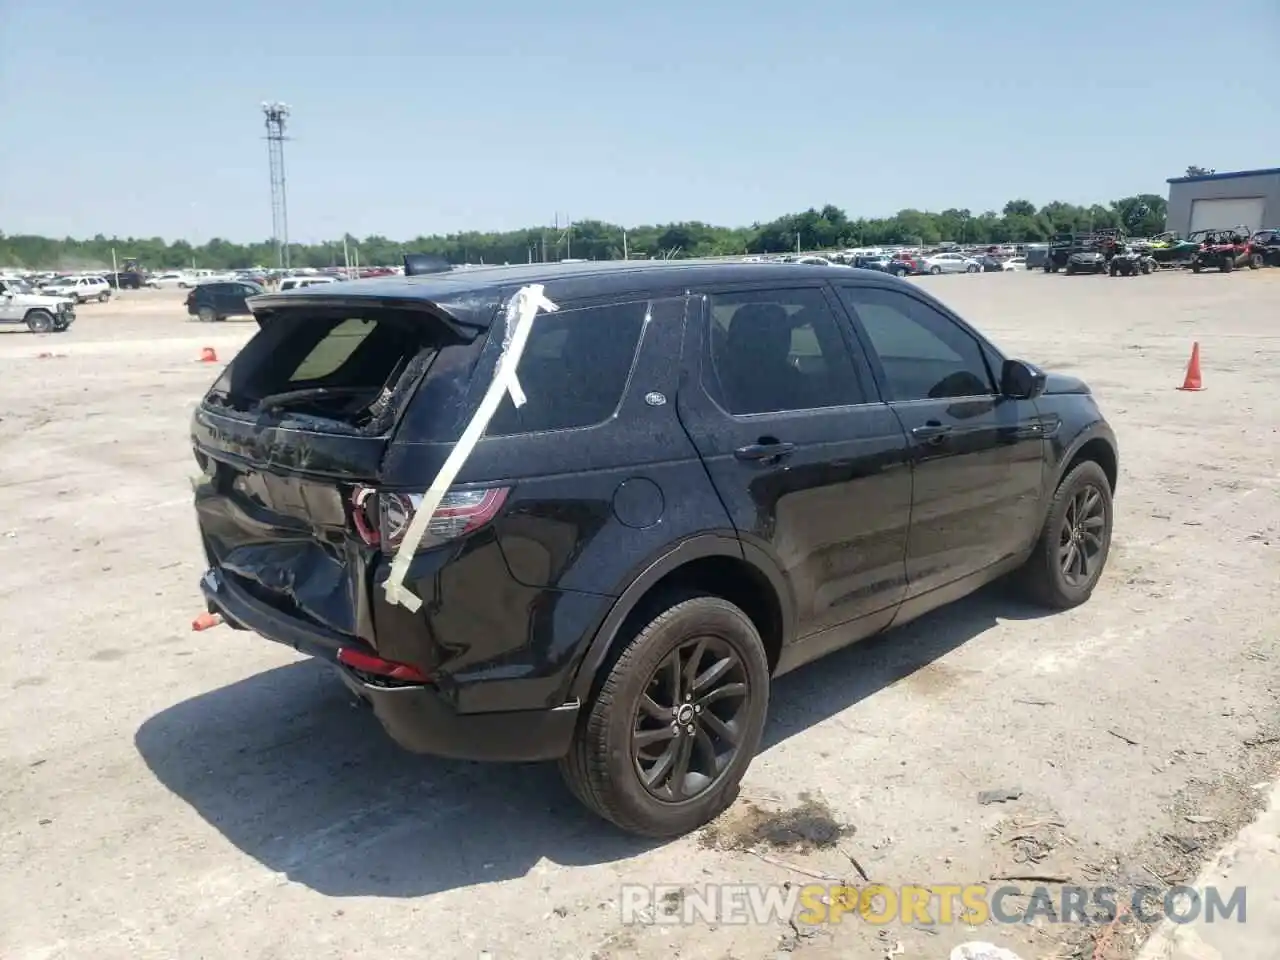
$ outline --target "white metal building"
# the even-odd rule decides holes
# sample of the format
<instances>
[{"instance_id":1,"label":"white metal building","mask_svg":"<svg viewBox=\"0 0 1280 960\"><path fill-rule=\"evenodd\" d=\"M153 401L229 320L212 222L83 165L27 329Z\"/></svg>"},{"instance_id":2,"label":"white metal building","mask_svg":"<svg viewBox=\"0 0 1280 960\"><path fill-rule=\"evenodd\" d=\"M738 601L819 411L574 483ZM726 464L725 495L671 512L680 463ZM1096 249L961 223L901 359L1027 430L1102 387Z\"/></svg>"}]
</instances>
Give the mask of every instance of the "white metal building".
<instances>
[{"instance_id":1,"label":"white metal building","mask_svg":"<svg viewBox=\"0 0 1280 960\"><path fill-rule=\"evenodd\" d=\"M1201 229L1227 229L1243 225L1254 231L1264 227L1280 227L1280 168L1263 169L1170 178L1166 229L1177 231L1182 237Z\"/></svg>"}]
</instances>

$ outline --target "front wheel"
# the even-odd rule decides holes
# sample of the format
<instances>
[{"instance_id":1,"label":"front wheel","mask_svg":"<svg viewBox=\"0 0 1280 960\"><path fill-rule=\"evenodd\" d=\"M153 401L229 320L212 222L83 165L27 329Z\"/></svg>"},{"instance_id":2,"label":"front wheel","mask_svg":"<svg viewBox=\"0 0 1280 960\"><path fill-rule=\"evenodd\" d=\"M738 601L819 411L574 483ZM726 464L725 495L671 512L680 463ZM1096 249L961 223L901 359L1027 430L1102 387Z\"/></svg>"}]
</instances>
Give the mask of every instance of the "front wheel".
<instances>
[{"instance_id":1,"label":"front wheel","mask_svg":"<svg viewBox=\"0 0 1280 960\"><path fill-rule=\"evenodd\" d=\"M1250 255L1249 262L1249 268L1254 270L1259 269L1264 265L1264 259L1262 254L1257 253Z\"/></svg>"},{"instance_id":2,"label":"front wheel","mask_svg":"<svg viewBox=\"0 0 1280 960\"><path fill-rule=\"evenodd\" d=\"M1197 274L1201 273L1202 269L1202 264L1199 262L1194 262L1192 265L1192 269L1193 273Z\"/></svg>"},{"instance_id":3,"label":"front wheel","mask_svg":"<svg viewBox=\"0 0 1280 960\"><path fill-rule=\"evenodd\" d=\"M1233 272L1234 264L1230 257L1226 257L1221 262L1219 266L1220 272L1225 273Z\"/></svg>"},{"instance_id":4,"label":"front wheel","mask_svg":"<svg viewBox=\"0 0 1280 960\"><path fill-rule=\"evenodd\" d=\"M701 827L732 805L741 780L758 747L767 714L770 681L768 661L757 628L741 609L718 596L673 595L653 606L654 617L624 641L586 715L582 719L568 755L560 761L560 771L570 789L587 808L630 833L657 838L675 837Z\"/></svg>"},{"instance_id":5,"label":"front wheel","mask_svg":"<svg viewBox=\"0 0 1280 960\"><path fill-rule=\"evenodd\" d=\"M1066 609L1084 603L1091 596L1108 558L1113 525L1113 508L1110 482L1100 465L1093 461L1078 463L1062 481L1052 501L1035 547L1020 573L1026 592L1037 602L1053 609Z\"/></svg>"},{"instance_id":6,"label":"front wheel","mask_svg":"<svg viewBox=\"0 0 1280 960\"><path fill-rule=\"evenodd\" d=\"M47 333L53 330L55 326L55 320L52 314L47 311L41 309L37 309L29 312L26 317L26 322L30 331L34 333Z\"/></svg>"}]
</instances>

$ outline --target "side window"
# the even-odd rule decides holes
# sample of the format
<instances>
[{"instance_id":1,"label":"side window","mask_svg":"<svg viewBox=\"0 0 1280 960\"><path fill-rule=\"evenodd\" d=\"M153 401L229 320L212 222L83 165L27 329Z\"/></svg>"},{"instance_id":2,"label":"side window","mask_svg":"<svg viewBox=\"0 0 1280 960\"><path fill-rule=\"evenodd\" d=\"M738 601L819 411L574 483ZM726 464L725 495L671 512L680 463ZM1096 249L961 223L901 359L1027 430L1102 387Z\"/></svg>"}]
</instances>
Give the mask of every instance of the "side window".
<instances>
[{"instance_id":1,"label":"side window","mask_svg":"<svg viewBox=\"0 0 1280 960\"><path fill-rule=\"evenodd\" d=\"M704 386L720 406L731 414L741 415L842 406L865 402L853 364L836 318L819 287L772 290L756 290L710 295L709 300L710 321L702 375Z\"/></svg>"},{"instance_id":2,"label":"side window","mask_svg":"<svg viewBox=\"0 0 1280 960\"><path fill-rule=\"evenodd\" d=\"M537 316L516 373L527 402L518 409L506 395L486 430L487 437L580 428L600 424L616 414L626 388L649 309L649 301L630 302L568 309Z\"/></svg>"},{"instance_id":3,"label":"side window","mask_svg":"<svg viewBox=\"0 0 1280 960\"><path fill-rule=\"evenodd\" d=\"M255 286L241 284L241 292L247 297L255 296L259 292Z\"/></svg>"},{"instance_id":4,"label":"side window","mask_svg":"<svg viewBox=\"0 0 1280 960\"><path fill-rule=\"evenodd\" d=\"M982 346L975 338L943 314L922 301L898 291L866 287L839 287L839 295L864 328L884 371L891 400L904 401L993 395L995 391Z\"/></svg>"}]
</instances>

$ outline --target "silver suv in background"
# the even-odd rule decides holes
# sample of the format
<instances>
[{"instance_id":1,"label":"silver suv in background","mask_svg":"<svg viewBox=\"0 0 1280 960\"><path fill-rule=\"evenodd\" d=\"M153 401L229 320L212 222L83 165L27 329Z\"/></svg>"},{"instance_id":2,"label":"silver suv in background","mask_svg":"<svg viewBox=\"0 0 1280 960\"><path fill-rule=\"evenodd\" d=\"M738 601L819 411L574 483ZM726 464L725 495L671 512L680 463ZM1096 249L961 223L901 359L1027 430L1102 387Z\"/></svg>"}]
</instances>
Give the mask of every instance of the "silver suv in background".
<instances>
[{"instance_id":1,"label":"silver suv in background","mask_svg":"<svg viewBox=\"0 0 1280 960\"><path fill-rule=\"evenodd\" d=\"M36 293L28 286L16 280L0 278L0 323L25 323L31 331L36 333L59 332L66 330L75 319L74 304L70 298Z\"/></svg>"}]
</instances>

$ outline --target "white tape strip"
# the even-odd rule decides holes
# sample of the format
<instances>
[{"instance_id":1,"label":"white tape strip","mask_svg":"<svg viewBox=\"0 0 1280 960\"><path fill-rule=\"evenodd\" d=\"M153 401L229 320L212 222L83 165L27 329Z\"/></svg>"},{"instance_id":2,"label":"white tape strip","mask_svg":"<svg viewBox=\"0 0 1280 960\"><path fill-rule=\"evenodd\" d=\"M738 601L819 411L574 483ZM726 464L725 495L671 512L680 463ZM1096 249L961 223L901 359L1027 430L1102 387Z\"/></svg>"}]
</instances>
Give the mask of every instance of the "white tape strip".
<instances>
[{"instance_id":1,"label":"white tape strip","mask_svg":"<svg viewBox=\"0 0 1280 960\"><path fill-rule=\"evenodd\" d=\"M533 322L540 308L551 313L559 307L545 297L541 283L522 287L512 298L506 310L506 331L503 350L499 357L493 378L476 412L418 505L413 519L393 559L384 590L387 601L417 612L423 601L404 585L410 563L425 535L432 516L459 473L496 412L504 393L509 393L516 407L522 406L527 400L516 378L516 370L527 343Z\"/></svg>"}]
</instances>

